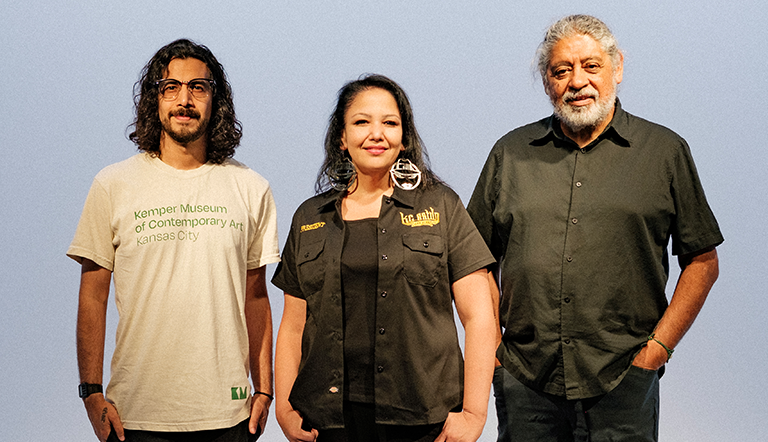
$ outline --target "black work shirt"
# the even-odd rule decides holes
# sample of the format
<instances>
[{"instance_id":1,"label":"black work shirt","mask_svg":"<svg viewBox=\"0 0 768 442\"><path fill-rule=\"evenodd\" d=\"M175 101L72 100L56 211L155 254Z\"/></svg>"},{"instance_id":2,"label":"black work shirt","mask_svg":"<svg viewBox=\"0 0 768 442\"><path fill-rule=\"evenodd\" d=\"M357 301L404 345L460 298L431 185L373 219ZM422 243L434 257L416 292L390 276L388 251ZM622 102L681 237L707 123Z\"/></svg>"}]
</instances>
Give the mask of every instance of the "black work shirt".
<instances>
[{"instance_id":1,"label":"black work shirt","mask_svg":"<svg viewBox=\"0 0 768 442\"><path fill-rule=\"evenodd\" d=\"M501 291L500 318L505 332L496 356L511 373L531 388L575 400L607 393L620 382L638 351L656 326L668 304L665 291L669 268L667 246L671 237L673 254L685 254L699 251L724 241L706 200L687 143L674 132L623 111L618 100L611 124L594 142L582 149L563 135L554 116L517 129L502 137L491 151L467 208L495 257L501 262Z\"/></svg>"},{"instance_id":2,"label":"black work shirt","mask_svg":"<svg viewBox=\"0 0 768 442\"><path fill-rule=\"evenodd\" d=\"M444 421L450 410L461 406L463 394L463 364L453 312L451 283L495 262L456 193L442 184L426 189L420 187L412 191L394 190L392 197L383 197L377 225L378 276L376 290L374 361L374 387L376 423L400 425L432 424ZM342 251L345 225L340 212L341 192L330 191L305 201L295 213L282 258L271 282L287 294L304 299L307 305L307 314L302 343L302 355L298 374L289 397L291 403L315 429L343 428L343 333L340 259Z\"/></svg>"}]
</instances>

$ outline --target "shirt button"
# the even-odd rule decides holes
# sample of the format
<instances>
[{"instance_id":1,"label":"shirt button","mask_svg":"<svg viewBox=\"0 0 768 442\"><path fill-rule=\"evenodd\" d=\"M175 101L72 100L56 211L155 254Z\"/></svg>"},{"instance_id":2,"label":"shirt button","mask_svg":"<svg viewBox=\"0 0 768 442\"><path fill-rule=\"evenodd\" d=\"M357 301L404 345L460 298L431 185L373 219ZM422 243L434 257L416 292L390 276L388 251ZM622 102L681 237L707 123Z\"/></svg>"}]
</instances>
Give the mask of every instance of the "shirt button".
<instances>
[{"instance_id":1,"label":"shirt button","mask_svg":"<svg viewBox=\"0 0 768 442\"><path fill-rule=\"evenodd\" d=\"M382 298L386 298L387 296L387 291L382 291L380 295Z\"/></svg>"},{"instance_id":2,"label":"shirt button","mask_svg":"<svg viewBox=\"0 0 768 442\"><path fill-rule=\"evenodd\" d=\"M564 302L566 303L570 303L570 299L571 298L567 297L565 299L564 297Z\"/></svg>"},{"instance_id":3,"label":"shirt button","mask_svg":"<svg viewBox=\"0 0 768 442\"><path fill-rule=\"evenodd\" d=\"M390 204L391 203L391 199L389 198L388 197L385 201L386 204Z\"/></svg>"},{"instance_id":4,"label":"shirt button","mask_svg":"<svg viewBox=\"0 0 768 442\"><path fill-rule=\"evenodd\" d=\"M379 330L379 334L383 335L385 334L385 330L384 328L380 328Z\"/></svg>"},{"instance_id":5,"label":"shirt button","mask_svg":"<svg viewBox=\"0 0 768 442\"><path fill-rule=\"evenodd\" d=\"M333 386L329 388L329 392L333 394L337 394L339 392L339 388L335 386Z\"/></svg>"},{"instance_id":6,"label":"shirt button","mask_svg":"<svg viewBox=\"0 0 768 442\"><path fill-rule=\"evenodd\" d=\"M423 244L424 249L425 248L428 248L429 246L428 240L427 242L426 240Z\"/></svg>"},{"instance_id":7,"label":"shirt button","mask_svg":"<svg viewBox=\"0 0 768 442\"><path fill-rule=\"evenodd\" d=\"M567 256L566 258L567 262L572 262L573 260L572 256Z\"/></svg>"},{"instance_id":8,"label":"shirt button","mask_svg":"<svg viewBox=\"0 0 768 442\"><path fill-rule=\"evenodd\" d=\"M582 184L580 181L575 183L576 187L581 187L582 185Z\"/></svg>"},{"instance_id":9,"label":"shirt button","mask_svg":"<svg viewBox=\"0 0 768 442\"><path fill-rule=\"evenodd\" d=\"M384 371L384 367L380 365L377 368L377 372L380 373L382 373Z\"/></svg>"},{"instance_id":10,"label":"shirt button","mask_svg":"<svg viewBox=\"0 0 768 442\"><path fill-rule=\"evenodd\" d=\"M382 260L387 260L388 258L386 254L382 255Z\"/></svg>"},{"instance_id":11,"label":"shirt button","mask_svg":"<svg viewBox=\"0 0 768 442\"><path fill-rule=\"evenodd\" d=\"M572 218L571 222L574 224L577 224L578 223L578 219L576 218Z\"/></svg>"},{"instance_id":12,"label":"shirt button","mask_svg":"<svg viewBox=\"0 0 768 442\"><path fill-rule=\"evenodd\" d=\"M565 339L564 342L566 345L570 344L571 340L570 342L570 339Z\"/></svg>"},{"instance_id":13,"label":"shirt button","mask_svg":"<svg viewBox=\"0 0 768 442\"><path fill-rule=\"evenodd\" d=\"M305 253L304 258L308 258L309 257L309 253Z\"/></svg>"},{"instance_id":14,"label":"shirt button","mask_svg":"<svg viewBox=\"0 0 768 442\"><path fill-rule=\"evenodd\" d=\"M386 234L387 232L386 228L382 228L381 231L382 234Z\"/></svg>"}]
</instances>

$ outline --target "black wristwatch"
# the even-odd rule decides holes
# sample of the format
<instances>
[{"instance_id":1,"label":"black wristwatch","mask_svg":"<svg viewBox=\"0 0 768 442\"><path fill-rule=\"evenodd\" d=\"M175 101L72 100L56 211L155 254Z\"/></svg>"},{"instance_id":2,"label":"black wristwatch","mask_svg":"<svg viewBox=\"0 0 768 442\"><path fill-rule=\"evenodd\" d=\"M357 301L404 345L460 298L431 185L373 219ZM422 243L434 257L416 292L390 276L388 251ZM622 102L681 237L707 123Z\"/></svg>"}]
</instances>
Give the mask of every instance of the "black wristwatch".
<instances>
[{"instance_id":1,"label":"black wristwatch","mask_svg":"<svg viewBox=\"0 0 768 442\"><path fill-rule=\"evenodd\" d=\"M86 399L89 395L96 393L103 393L103 388L101 384L97 384L81 383L78 387L79 398Z\"/></svg>"}]
</instances>

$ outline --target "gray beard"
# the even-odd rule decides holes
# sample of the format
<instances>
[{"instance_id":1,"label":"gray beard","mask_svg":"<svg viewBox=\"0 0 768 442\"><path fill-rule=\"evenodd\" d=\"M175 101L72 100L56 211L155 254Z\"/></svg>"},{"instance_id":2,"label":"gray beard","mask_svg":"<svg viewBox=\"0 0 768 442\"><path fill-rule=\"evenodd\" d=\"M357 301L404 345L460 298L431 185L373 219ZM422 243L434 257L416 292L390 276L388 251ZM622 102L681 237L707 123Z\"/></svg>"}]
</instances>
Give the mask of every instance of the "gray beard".
<instances>
[{"instance_id":1,"label":"gray beard","mask_svg":"<svg viewBox=\"0 0 768 442\"><path fill-rule=\"evenodd\" d=\"M596 127L606 119L610 114L616 99L616 86L613 90L607 97L601 97L594 91L597 95L595 103L588 106L573 106L567 103L563 98L551 99L554 109L554 113L558 120L573 132L576 133Z\"/></svg>"}]
</instances>

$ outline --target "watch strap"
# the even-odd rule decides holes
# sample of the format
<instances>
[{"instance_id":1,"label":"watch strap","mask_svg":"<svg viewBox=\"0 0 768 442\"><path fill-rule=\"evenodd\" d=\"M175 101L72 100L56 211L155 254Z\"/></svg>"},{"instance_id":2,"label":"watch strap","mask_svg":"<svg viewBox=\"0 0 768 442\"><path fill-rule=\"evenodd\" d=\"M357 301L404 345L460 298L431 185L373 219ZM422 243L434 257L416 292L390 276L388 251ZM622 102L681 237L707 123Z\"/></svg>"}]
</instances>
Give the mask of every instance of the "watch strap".
<instances>
[{"instance_id":1,"label":"watch strap","mask_svg":"<svg viewBox=\"0 0 768 442\"><path fill-rule=\"evenodd\" d=\"M78 393L80 398L84 399L92 394L97 393L103 393L103 388L101 384L97 384L81 383L78 387Z\"/></svg>"}]
</instances>

